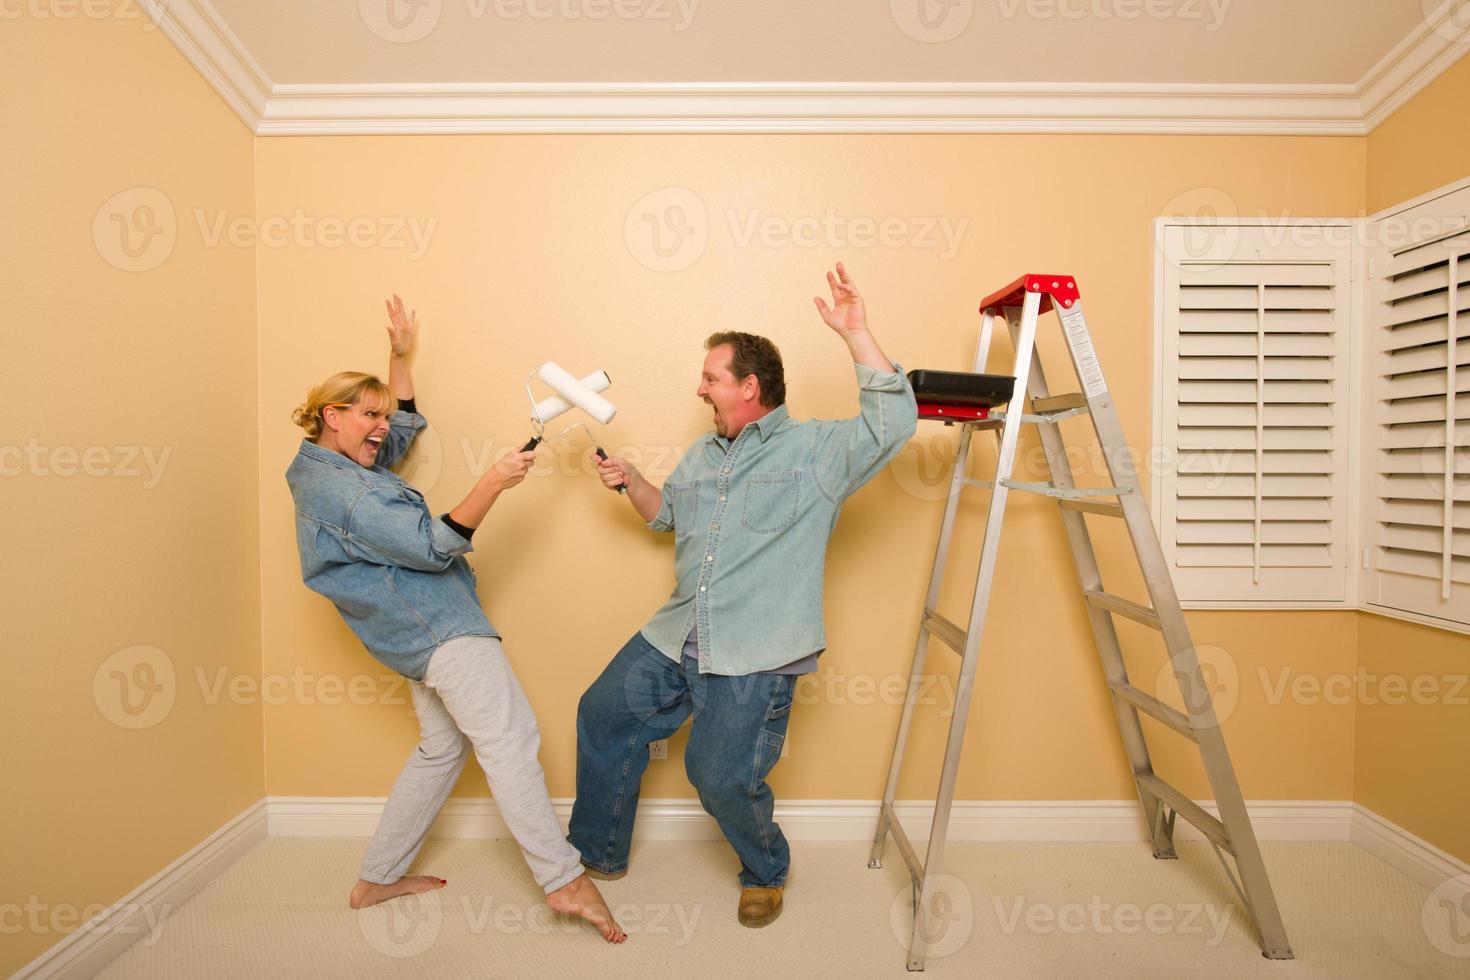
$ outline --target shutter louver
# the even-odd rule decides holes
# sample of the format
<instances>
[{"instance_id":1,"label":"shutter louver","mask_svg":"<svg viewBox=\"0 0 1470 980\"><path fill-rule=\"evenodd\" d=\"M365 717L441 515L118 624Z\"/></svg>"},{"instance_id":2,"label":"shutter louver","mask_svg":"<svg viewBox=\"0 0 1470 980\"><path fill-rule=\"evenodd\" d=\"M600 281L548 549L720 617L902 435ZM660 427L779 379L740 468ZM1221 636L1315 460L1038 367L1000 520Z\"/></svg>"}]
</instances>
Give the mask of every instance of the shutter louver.
<instances>
[{"instance_id":1,"label":"shutter louver","mask_svg":"<svg viewBox=\"0 0 1470 980\"><path fill-rule=\"evenodd\" d=\"M1319 248L1317 260L1271 261L1171 261L1165 279L1163 446L1169 453L1162 478L1161 536L1181 598L1194 601L1304 602L1339 601L1346 597L1347 341L1346 312L1350 299L1345 255Z\"/></svg>"},{"instance_id":2,"label":"shutter louver","mask_svg":"<svg viewBox=\"0 0 1470 980\"><path fill-rule=\"evenodd\" d=\"M1462 623L1470 622L1470 232L1463 232L1383 254L1375 261L1383 265L1375 289L1373 390L1374 470L1372 541L1374 571L1367 602Z\"/></svg>"}]
</instances>

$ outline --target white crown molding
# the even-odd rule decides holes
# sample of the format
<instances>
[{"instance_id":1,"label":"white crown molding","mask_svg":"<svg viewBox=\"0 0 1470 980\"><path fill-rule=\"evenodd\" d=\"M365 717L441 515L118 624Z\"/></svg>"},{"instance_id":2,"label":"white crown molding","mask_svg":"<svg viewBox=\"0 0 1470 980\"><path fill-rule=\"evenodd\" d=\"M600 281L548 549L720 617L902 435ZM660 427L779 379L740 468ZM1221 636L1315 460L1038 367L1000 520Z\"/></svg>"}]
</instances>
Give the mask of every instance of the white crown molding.
<instances>
[{"instance_id":1,"label":"white crown molding","mask_svg":"<svg viewBox=\"0 0 1470 980\"><path fill-rule=\"evenodd\" d=\"M1470 50L1470 0L1448 0L1355 85L1151 85L954 83L950 84L599 84L273 84L207 0L142 0L167 35L257 135L313 135L547 133L1075 133L1363 136Z\"/></svg>"},{"instance_id":2,"label":"white crown molding","mask_svg":"<svg viewBox=\"0 0 1470 980\"><path fill-rule=\"evenodd\" d=\"M257 134L273 89L270 79L208 0L141 0L146 12L162 32L237 114L251 131Z\"/></svg>"},{"instance_id":3,"label":"white crown molding","mask_svg":"<svg viewBox=\"0 0 1470 980\"><path fill-rule=\"evenodd\" d=\"M1356 92L1351 86L1047 85L963 84L729 84L719 83L616 85L572 83L509 85L278 85L257 131L262 135L500 133L1172 133L1356 135L1363 132Z\"/></svg>"},{"instance_id":4,"label":"white crown molding","mask_svg":"<svg viewBox=\"0 0 1470 980\"><path fill-rule=\"evenodd\" d=\"M203 841L114 904L110 909L83 924L14 975L17 980L69 980L91 977L132 944L162 929L169 916L197 891L236 862L246 851L267 837L267 802L261 799L221 827Z\"/></svg>"},{"instance_id":5,"label":"white crown molding","mask_svg":"<svg viewBox=\"0 0 1470 980\"><path fill-rule=\"evenodd\" d=\"M1369 133L1470 51L1470 0L1446 0L1443 4L1371 69L1358 84L1365 128Z\"/></svg>"}]
</instances>

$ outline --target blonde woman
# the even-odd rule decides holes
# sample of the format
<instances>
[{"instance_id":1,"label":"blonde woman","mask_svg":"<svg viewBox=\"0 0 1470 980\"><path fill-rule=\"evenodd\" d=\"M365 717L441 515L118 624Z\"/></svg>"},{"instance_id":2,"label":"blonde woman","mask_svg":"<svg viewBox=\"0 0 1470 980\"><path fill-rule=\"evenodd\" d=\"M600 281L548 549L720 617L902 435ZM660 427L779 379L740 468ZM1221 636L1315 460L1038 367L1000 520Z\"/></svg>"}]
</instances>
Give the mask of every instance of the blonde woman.
<instances>
[{"instance_id":1,"label":"blonde woman","mask_svg":"<svg viewBox=\"0 0 1470 980\"><path fill-rule=\"evenodd\" d=\"M501 494L525 480L534 452L509 452L486 472L462 502L441 517L431 514L422 495L388 468L403 457L425 420L416 410L408 360L418 323L396 295L388 305L391 354L387 385L372 375L343 371L313 388L292 418L307 434L285 475L295 502L298 544L304 584L329 598L375 659L407 677L420 726L420 741L395 783L349 899L352 908L366 907L395 897L444 887L445 878L407 873L473 748L501 813L552 910L588 919L610 943L626 939L595 885L585 875L578 852L565 839L550 802L538 757L540 738L535 717L478 599L474 574L465 558L474 534Z\"/></svg>"}]
</instances>

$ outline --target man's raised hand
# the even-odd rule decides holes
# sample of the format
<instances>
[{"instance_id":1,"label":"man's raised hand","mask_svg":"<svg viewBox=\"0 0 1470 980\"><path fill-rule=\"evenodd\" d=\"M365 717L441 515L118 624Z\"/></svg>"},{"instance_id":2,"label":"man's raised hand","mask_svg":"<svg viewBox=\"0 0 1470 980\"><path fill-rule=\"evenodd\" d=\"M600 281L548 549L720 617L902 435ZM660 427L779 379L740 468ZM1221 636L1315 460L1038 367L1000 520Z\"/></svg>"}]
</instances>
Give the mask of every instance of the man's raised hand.
<instances>
[{"instance_id":1,"label":"man's raised hand","mask_svg":"<svg viewBox=\"0 0 1470 980\"><path fill-rule=\"evenodd\" d=\"M814 297L815 305L824 322L840 336L845 339L866 332L867 328L863 299L842 264L838 261L835 274L829 270L827 277L833 300L831 307L820 297Z\"/></svg>"}]
</instances>

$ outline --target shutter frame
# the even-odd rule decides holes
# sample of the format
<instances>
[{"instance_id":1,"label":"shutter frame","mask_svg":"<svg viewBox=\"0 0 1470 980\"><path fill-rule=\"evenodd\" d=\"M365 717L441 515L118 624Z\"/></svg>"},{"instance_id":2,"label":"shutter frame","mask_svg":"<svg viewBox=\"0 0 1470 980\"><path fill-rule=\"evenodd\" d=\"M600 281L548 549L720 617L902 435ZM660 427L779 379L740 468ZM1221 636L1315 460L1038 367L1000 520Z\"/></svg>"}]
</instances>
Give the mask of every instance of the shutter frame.
<instances>
[{"instance_id":1,"label":"shutter frame","mask_svg":"<svg viewBox=\"0 0 1470 980\"><path fill-rule=\"evenodd\" d=\"M1363 535L1370 566L1362 572L1360 591L1363 608L1464 629L1470 626L1470 187L1461 187L1372 219L1366 327L1369 339L1366 391L1370 411L1364 423Z\"/></svg>"},{"instance_id":2,"label":"shutter frame","mask_svg":"<svg viewBox=\"0 0 1470 980\"><path fill-rule=\"evenodd\" d=\"M1349 399L1352 382L1353 254L1350 234L1324 236L1322 223L1302 222L1317 234L1294 236L1293 223L1243 224L1202 237L1186 223L1159 220L1156 283L1155 443L1164 453L1153 479L1154 513L1165 555L1184 605L1221 607L1348 606L1349 562L1355 539L1351 509L1353 446ZM1344 221L1329 226L1346 233L1354 226Z\"/></svg>"}]
</instances>

